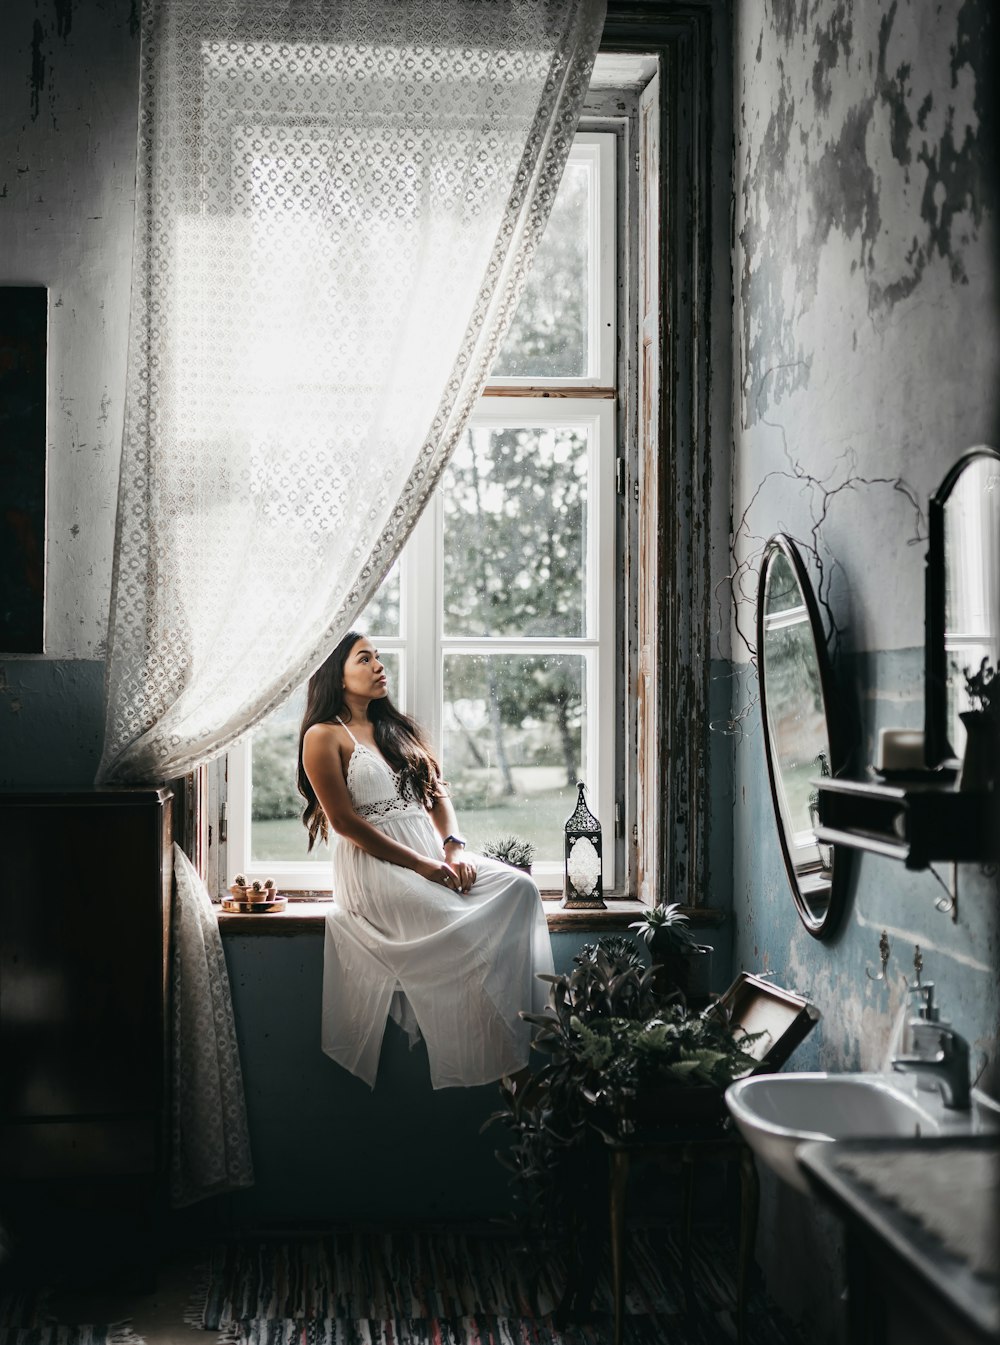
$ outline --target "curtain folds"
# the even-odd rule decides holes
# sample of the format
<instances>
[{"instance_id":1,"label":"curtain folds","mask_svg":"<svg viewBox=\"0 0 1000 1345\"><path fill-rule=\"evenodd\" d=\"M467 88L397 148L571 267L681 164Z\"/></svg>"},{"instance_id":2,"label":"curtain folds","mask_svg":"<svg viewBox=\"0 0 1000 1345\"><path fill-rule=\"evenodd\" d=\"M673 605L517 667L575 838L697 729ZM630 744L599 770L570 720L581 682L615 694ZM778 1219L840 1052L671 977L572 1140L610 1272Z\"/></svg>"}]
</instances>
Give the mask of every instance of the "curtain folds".
<instances>
[{"instance_id":1,"label":"curtain folds","mask_svg":"<svg viewBox=\"0 0 1000 1345\"><path fill-rule=\"evenodd\" d=\"M172 1092L170 1190L172 1205L180 1207L217 1193L252 1185L254 1180L242 1076L228 974L217 919L206 886L181 848L174 844L175 896L172 935Z\"/></svg>"},{"instance_id":2,"label":"curtain folds","mask_svg":"<svg viewBox=\"0 0 1000 1345\"><path fill-rule=\"evenodd\" d=\"M105 747L98 782L128 786L173 779L216 755L277 707L318 665L369 600L406 540L464 427L504 335L559 183L603 25L605 0L355 0L147 0L143 13L137 197L127 395L108 644Z\"/></svg>"}]
</instances>

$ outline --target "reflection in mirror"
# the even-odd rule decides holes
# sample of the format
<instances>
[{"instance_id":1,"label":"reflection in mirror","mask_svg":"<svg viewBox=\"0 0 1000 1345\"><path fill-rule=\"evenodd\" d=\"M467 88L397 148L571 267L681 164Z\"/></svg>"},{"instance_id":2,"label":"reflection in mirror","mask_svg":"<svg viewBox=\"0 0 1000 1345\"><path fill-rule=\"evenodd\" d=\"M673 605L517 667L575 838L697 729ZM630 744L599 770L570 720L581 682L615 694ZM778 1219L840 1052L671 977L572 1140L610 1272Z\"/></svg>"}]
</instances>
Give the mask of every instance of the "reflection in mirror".
<instances>
[{"instance_id":1,"label":"reflection in mirror","mask_svg":"<svg viewBox=\"0 0 1000 1345\"><path fill-rule=\"evenodd\" d=\"M997 617L1000 612L1000 461L979 455L964 468L944 506L945 618L944 640L947 671L947 724L949 741L957 757L964 752L965 729L958 715L971 707L965 688L965 671L975 672L983 660L996 669L1000 650L1000 628Z\"/></svg>"},{"instance_id":2,"label":"reflection in mirror","mask_svg":"<svg viewBox=\"0 0 1000 1345\"><path fill-rule=\"evenodd\" d=\"M808 577L794 544L780 533L770 540L764 552L758 593L757 654L767 763L784 861L799 914L809 932L820 938L831 932L838 917L842 884L832 848L817 841L814 829L818 822L818 777L833 775L842 764L839 739L831 740L829 713L830 671L824 636Z\"/></svg>"},{"instance_id":3,"label":"reflection in mirror","mask_svg":"<svg viewBox=\"0 0 1000 1345\"><path fill-rule=\"evenodd\" d=\"M975 673L984 659L993 668L1000 666L1000 454L984 445L963 456L950 471L930 503L927 590L927 660L926 729L928 765L935 766L964 754L965 730L959 715L972 708L965 686L966 672Z\"/></svg>"}]
</instances>

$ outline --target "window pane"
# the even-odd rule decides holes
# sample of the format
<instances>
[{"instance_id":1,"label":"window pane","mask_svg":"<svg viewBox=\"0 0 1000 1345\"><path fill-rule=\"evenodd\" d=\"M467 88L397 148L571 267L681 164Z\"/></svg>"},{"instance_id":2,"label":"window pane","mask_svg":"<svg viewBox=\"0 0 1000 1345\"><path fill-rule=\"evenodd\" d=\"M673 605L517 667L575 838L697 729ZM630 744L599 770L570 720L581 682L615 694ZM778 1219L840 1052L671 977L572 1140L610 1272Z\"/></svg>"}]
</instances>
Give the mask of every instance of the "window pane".
<instances>
[{"instance_id":1,"label":"window pane","mask_svg":"<svg viewBox=\"0 0 1000 1345\"><path fill-rule=\"evenodd\" d=\"M451 654L444 657L444 718L443 765L463 833L474 850L497 834L513 832L537 845L536 860L563 862L563 827L576 802L575 783L585 762L586 720L584 655L475 655Z\"/></svg>"},{"instance_id":2,"label":"window pane","mask_svg":"<svg viewBox=\"0 0 1000 1345\"><path fill-rule=\"evenodd\" d=\"M329 848L318 842L311 854L307 852L307 834L301 820L304 803L296 784L298 736L306 699L306 687L301 687L285 704L254 731L251 746L252 783L250 857L253 864L286 860L328 863L330 858ZM385 654L383 658L389 679L389 693L398 704L395 689L399 682L399 654Z\"/></svg>"},{"instance_id":3,"label":"window pane","mask_svg":"<svg viewBox=\"0 0 1000 1345\"><path fill-rule=\"evenodd\" d=\"M306 690L304 685L278 710L271 715L254 731L251 747L252 778L251 815L251 862L265 862L278 859L329 859L328 853L323 846L310 857L306 852L307 834L300 820L304 802L295 785L298 733L305 706Z\"/></svg>"},{"instance_id":4,"label":"window pane","mask_svg":"<svg viewBox=\"0 0 1000 1345\"><path fill-rule=\"evenodd\" d=\"M463 436L446 471L442 489L444 516L444 630L447 635L585 636L588 478L588 434L575 427L501 428L474 427Z\"/></svg>"},{"instance_id":5,"label":"window pane","mask_svg":"<svg viewBox=\"0 0 1000 1345\"><path fill-rule=\"evenodd\" d=\"M356 628L372 637L383 636L398 636L400 632L400 585L399 562L397 559L368 605L359 616L355 623Z\"/></svg>"},{"instance_id":6,"label":"window pane","mask_svg":"<svg viewBox=\"0 0 1000 1345\"><path fill-rule=\"evenodd\" d=\"M589 280L590 220L594 206L592 169L588 163L569 161L510 330L491 372L494 377L585 377L589 372L588 320L591 297Z\"/></svg>"}]
</instances>

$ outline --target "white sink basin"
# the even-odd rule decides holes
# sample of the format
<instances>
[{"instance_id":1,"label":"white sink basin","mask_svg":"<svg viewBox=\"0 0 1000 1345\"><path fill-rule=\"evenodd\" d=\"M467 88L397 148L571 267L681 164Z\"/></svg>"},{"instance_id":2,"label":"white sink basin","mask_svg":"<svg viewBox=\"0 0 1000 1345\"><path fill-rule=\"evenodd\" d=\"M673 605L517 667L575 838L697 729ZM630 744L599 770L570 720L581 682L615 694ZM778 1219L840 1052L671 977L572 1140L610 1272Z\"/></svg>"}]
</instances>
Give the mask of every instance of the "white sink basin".
<instances>
[{"instance_id":1,"label":"white sink basin","mask_svg":"<svg viewBox=\"0 0 1000 1345\"><path fill-rule=\"evenodd\" d=\"M975 1089L971 1109L965 1112L946 1109L937 1092L916 1091L912 1076L854 1073L787 1073L752 1077L733 1083L726 1092L726 1101L737 1126L757 1156L790 1184L807 1195L810 1189L794 1155L799 1145L809 1141L867 1138L906 1138L972 1134L1000 1130L1000 1107Z\"/></svg>"}]
</instances>

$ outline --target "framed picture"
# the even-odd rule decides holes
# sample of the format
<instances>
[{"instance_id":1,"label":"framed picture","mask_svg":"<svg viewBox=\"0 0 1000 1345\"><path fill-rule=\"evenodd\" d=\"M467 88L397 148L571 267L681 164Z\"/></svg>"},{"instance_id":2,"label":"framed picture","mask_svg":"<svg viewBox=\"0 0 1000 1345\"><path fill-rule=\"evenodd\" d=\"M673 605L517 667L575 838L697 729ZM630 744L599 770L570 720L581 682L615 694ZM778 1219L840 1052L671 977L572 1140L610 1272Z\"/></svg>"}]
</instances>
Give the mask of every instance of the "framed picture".
<instances>
[{"instance_id":1,"label":"framed picture","mask_svg":"<svg viewBox=\"0 0 1000 1345\"><path fill-rule=\"evenodd\" d=\"M42 653L44 649L47 334L48 292L44 287L9 287L0 287L0 653Z\"/></svg>"}]
</instances>

